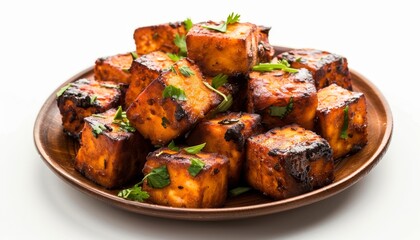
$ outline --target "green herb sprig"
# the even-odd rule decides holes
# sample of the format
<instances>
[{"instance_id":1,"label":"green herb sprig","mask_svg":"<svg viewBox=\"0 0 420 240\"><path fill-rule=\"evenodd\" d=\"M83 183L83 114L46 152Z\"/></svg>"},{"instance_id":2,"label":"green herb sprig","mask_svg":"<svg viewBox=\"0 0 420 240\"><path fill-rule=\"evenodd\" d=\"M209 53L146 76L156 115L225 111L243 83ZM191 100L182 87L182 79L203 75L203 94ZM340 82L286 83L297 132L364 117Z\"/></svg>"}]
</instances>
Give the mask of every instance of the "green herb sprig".
<instances>
[{"instance_id":1,"label":"green herb sprig","mask_svg":"<svg viewBox=\"0 0 420 240\"><path fill-rule=\"evenodd\" d=\"M348 110L349 112L349 107L347 104L343 111L344 113L344 119L340 134L340 138L345 139L349 138L348 137L348 129L349 121L349 117Z\"/></svg>"},{"instance_id":2,"label":"green herb sprig","mask_svg":"<svg viewBox=\"0 0 420 240\"><path fill-rule=\"evenodd\" d=\"M162 94L162 97L165 98L172 98L176 100L185 101L187 100L186 94L185 94L184 90L183 90L172 85L167 85L169 86L166 86Z\"/></svg>"},{"instance_id":3,"label":"green herb sprig","mask_svg":"<svg viewBox=\"0 0 420 240\"><path fill-rule=\"evenodd\" d=\"M286 72L293 73L295 73L299 71L298 69L292 68L291 68L289 63L286 60L282 59L283 60L276 62L278 63L260 63L252 68L253 71L267 72L275 70L282 70Z\"/></svg>"},{"instance_id":4,"label":"green herb sprig","mask_svg":"<svg viewBox=\"0 0 420 240\"><path fill-rule=\"evenodd\" d=\"M293 109L293 103L294 105L293 97L290 97L288 104L285 106L271 106L269 110L270 111L270 115L273 116L280 117L278 118L282 119L288 115Z\"/></svg>"},{"instance_id":5,"label":"green herb sprig","mask_svg":"<svg viewBox=\"0 0 420 240\"><path fill-rule=\"evenodd\" d=\"M205 164L201 159L197 158L192 158L190 159L191 163L188 169L189 174L194 177L200 173L203 168L204 168Z\"/></svg>"},{"instance_id":6,"label":"green herb sprig","mask_svg":"<svg viewBox=\"0 0 420 240\"><path fill-rule=\"evenodd\" d=\"M126 189L124 189L119 192L117 196L125 199L130 200L141 202L143 202L151 196L145 191L143 191L141 186L138 185L141 183L138 183L133 186L133 187Z\"/></svg>"},{"instance_id":7,"label":"green herb sprig","mask_svg":"<svg viewBox=\"0 0 420 240\"><path fill-rule=\"evenodd\" d=\"M228 82L228 75L226 75L221 73L212 78L212 82L211 86L215 89L217 89L221 86Z\"/></svg>"},{"instance_id":8,"label":"green herb sprig","mask_svg":"<svg viewBox=\"0 0 420 240\"><path fill-rule=\"evenodd\" d=\"M233 24L240 21L240 16L241 15L233 13L229 14L226 20L227 21L225 21L218 25L202 25L202 27L208 29L218 31L224 33L227 31L227 25L232 24Z\"/></svg>"},{"instance_id":9,"label":"green herb sprig","mask_svg":"<svg viewBox=\"0 0 420 240\"><path fill-rule=\"evenodd\" d=\"M122 107L120 106L119 106L115 114L113 119L113 123L119 125L119 127L123 130L127 132L135 132L136 130L130 123L130 122L127 117L125 111L122 111Z\"/></svg>"}]
</instances>

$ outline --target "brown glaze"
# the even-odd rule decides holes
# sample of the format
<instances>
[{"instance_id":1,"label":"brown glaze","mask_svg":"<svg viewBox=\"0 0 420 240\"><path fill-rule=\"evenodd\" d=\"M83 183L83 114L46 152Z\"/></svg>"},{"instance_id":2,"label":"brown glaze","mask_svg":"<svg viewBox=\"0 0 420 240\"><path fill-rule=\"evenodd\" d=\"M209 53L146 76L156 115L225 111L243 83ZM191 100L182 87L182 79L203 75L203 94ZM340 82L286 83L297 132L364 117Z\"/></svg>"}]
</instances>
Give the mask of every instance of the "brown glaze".
<instances>
[{"instance_id":1,"label":"brown glaze","mask_svg":"<svg viewBox=\"0 0 420 240\"><path fill-rule=\"evenodd\" d=\"M38 114L34 127L34 142L39 153L46 165L59 177L67 183L79 190L95 198L122 209L140 214L165 218L204 221L215 221L246 218L276 213L296 208L314 203L337 194L356 183L367 174L379 162L386 152L390 143L393 129L393 122L391 110L385 98L376 86L363 76L355 71L351 70L353 85L353 90L363 92L366 96L369 123L368 130L368 143L362 150L351 156L344 158L335 167L334 171L335 179L331 184L316 190L300 195L282 200L274 201L255 191L251 191L245 194L235 197L229 197L223 208L204 209L176 208L124 200L116 195L119 190L108 190L93 183L84 177L74 169L72 160L75 156L78 143L64 134L61 125L61 117L55 102L55 90L48 98ZM80 73L62 84L63 86L80 78L92 76L93 72L92 67ZM287 51L291 48L276 47L277 53Z\"/></svg>"}]
</instances>

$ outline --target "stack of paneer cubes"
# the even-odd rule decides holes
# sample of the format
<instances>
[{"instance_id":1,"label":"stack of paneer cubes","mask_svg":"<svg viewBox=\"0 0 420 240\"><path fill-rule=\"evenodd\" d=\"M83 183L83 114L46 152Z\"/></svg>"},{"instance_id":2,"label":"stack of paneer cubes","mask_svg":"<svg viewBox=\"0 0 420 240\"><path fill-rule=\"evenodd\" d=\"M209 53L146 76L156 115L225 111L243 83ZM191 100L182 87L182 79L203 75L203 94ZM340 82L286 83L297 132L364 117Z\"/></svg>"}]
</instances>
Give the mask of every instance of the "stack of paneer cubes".
<instances>
[{"instance_id":1,"label":"stack of paneer cubes","mask_svg":"<svg viewBox=\"0 0 420 240\"><path fill-rule=\"evenodd\" d=\"M137 28L134 33L136 51L98 59L95 65L93 77L79 80L68 84L57 93L57 102L62 117L64 132L80 141L80 147L74 160L76 169L87 178L108 189L125 189L118 194L124 198L175 207L200 208L223 207L231 190L245 185L276 200L292 197L330 184L334 179L334 165L343 158L360 150L367 142L367 117L366 100L363 93L352 91L351 77L346 58L329 52L312 49L296 49L285 52L276 52L267 39L270 28L239 22L239 16L231 14L226 21L218 22L211 21L193 24L187 21Z\"/></svg>"}]
</instances>

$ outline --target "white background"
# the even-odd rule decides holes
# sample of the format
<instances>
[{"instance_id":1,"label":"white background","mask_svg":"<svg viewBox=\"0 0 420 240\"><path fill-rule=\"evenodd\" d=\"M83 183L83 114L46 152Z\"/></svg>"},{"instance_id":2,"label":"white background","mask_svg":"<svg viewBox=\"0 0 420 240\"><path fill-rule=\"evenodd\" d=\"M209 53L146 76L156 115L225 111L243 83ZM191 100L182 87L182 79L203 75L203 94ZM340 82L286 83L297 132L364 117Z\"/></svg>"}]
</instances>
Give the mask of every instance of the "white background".
<instances>
[{"instance_id":1,"label":"white background","mask_svg":"<svg viewBox=\"0 0 420 240\"><path fill-rule=\"evenodd\" d=\"M1 161L0 180L2 192L0 199L0 239L236 239L420 239L420 159L418 153L420 146L420 115L419 111L420 67L419 9L413 1L232 1L125 1L38 1L1 1L0 6L0 104L0 147ZM223 20L232 11L241 14L241 20L272 27L269 41L275 45L318 48L346 56L350 67L366 76L381 90L391 106L395 123L393 138L387 153L375 168L357 184L336 196L308 206L277 214L250 219L222 222L195 222L160 219L136 214L117 209L79 192L57 177L46 165L36 151L33 141L33 127L37 114L45 100L62 83L77 73L93 64L96 58L134 50L133 31L138 27L191 18L195 22L207 20Z\"/></svg>"}]
</instances>

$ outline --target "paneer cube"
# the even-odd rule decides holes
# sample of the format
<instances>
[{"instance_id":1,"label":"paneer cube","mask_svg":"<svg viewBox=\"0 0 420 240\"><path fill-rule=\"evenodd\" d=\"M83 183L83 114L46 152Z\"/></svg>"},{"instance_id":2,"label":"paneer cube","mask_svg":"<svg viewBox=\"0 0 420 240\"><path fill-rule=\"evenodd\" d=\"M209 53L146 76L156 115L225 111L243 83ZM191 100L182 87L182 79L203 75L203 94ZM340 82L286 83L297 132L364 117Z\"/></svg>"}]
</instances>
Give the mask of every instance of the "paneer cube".
<instances>
[{"instance_id":1,"label":"paneer cube","mask_svg":"<svg viewBox=\"0 0 420 240\"><path fill-rule=\"evenodd\" d=\"M275 53L275 49L274 48L269 42L269 32L271 28L269 27L262 26L258 26L258 62L262 63L266 63L271 62L271 61L274 57Z\"/></svg>"},{"instance_id":2,"label":"paneer cube","mask_svg":"<svg viewBox=\"0 0 420 240\"><path fill-rule=\"evenodd\" d=\"M155 51L161 51L167 53L178 53L179 49L175 44L174 40L176 35L182 36L186 34L186 30L184 24L181 22L173 22L175 23L170 23L150 26L137 28L134 33L133 37L135 41L136 49L137 53L140 55L146 54Z\"/></svg>"},{"instance_id":3,"label":"paneer cube","mask_svg":"<svg viewBox=\"0 0 420 240\"><path fill-rule=\"evenodd\" d=\"M314 79L317 90L325 87L333 83L338 85L349 90L352 90L351 75L348 67L348 63L346 58L333 53L328 52L314 49L303 48L305 49L299 49L293 50L283 53L278 56L279 59L285 59L290 63L292 68L305 68L309 70L312 74Z\"/></svg>"},{"instance_id":4,"label":"paneer cube","mask_svg":"<svg viewBox=\"0 0 420 240\"><path fill-rule=\"evenodd\" d=\"M228 113L220 114L214 118L200 122L188 135L187 142L190 145L197 145L205 142L206 144L202 151L218 153L227 157L229 161L229 186L232 187L238 185L242 177L243 165L245 158L245 142L248 137L262 132L261 121L260 115L245 113L232 112Z\"/></svg>"},{"instance_id":5,"label":"paneer cube","mask_svg":"<svg viewBox=\"0 0 420 240\"><path fill-rule=\"evenodd\" d=\"M261 114L262 118L262 123L269 129L275 127L281 127L292 123L296 123L307 129L313 130L314 121L317 105L317 96L312 76L308 70L304 69L300 69L298 73L291 73L280 70L276 70L269 72L257 72L253 71L249 75L247 98L247 106L248 112Z\"/></svg>"},{"instance_id":6,"label":"paneer cube","mask_svg":"<svg viewBox=\"0 0 420 240\"><path fill-rule=\"evenodd\" d=\"M274 128L265 133L248 138L247 142L245 176L249 185L268 196L278 200L295 196L324 186L332 182L334 178L334 162L332 156L332 151L327 141L315 133L294 124L279 128Z\"/></svg>"},{"instance_id":7,"label":"paneer cube","mask_svg":"<svg viewBox=\"0 0 420 240\"><path fill-rule=\"evenodd\" d=\"M80 79L71 83L70 83L61 89L57 94L57 103L62 119L63 130L69 135L75 137L79 137L81 131L84 125L84 118L96 113L101 113L112 108L115 108L120 105L120 101L122 98L122 94L119 85L113 82L100 82L88 79Z\"/></svg>"},{"instance_id":8,"label":"paneer cube","mask_svg":"<svg viewBox=\"0 0 420 240\"><path fill-rule=\"evenodd\" d=\"M115 188L123 186L133 180L141 178L141 171L146 160L147 155L151 149L151 144L144 139L134 128L122 124L127 124L127 122L122 123L114 119L116 113L116 109L110 109L104 113L85 118L85 123L81 137L81 145L75 158L75 169L83 175L94 182L106 188Z\"/></svg>"},{"instance_id":9,"label":"paneer cube","mask_svg":"<svg viewBox=\"0 0 420 240\"><path fill-rule=\"evenodd\" d=\"M228 182L228 160L222 155L214 153L205 153L189 154L182 150L178 153L167 148L161 148L148 155L146 163L143 169L144 176L153 175L153 171L159 169L160 175L165 177L158 186L151 184L150 177L146 177L143 183L143 190L147 191L150 196L148 200L156 204L175 207L188 208L210 208L223 206L227 198Z\"/></svg>"},{"instance_id":10,"label":"paneer cube","mask_svg":"<svg viewBox=\"0 0 420 240\"><path fill-rule=\"evenodd\" d=\"M247 74L252 67L258 62L258 46L259 33L256 25L249 23L236 23L228 25L226 33L224 33L204 28L203 25L214 25L217 23L211 22L200 24L196 24L189 30L186 36L186 41L189 58L198 64L203 73L210 76L214 76L220 73L230 75Z\"/></svg>"},{"instance_id":11,"label":"paneer cube","mask_svg":"<svg viewBox=\"0 0 420 240\"><path fill-rule=\"evenodd\" d=\"M366 99L363 93L350 91L335 84L329 86L318 91L318 106L316 116L316 128L318 133L329 142L333 150L334 155L333 156L335 160L358 151L367 144L367 128L368 124Z\"/></svg>"},{"instance_id":12,"label":"paneer cube","mask_svg":"<svg viewBox=\"0 0 420 240\"><path fill-rule=\"evenodd\" d=\"M147 86L161 74L164 70L168 70L174 63L168 56L166 53L160 51L157 51L142 55L133 61L130 70L131 76L130 83L125 96L125 106L128 107Z\"/></svg>"},{"instance_id":13,"label":"paneer cube","mask_svg":"<svg viewBox=\"0 0 420 240\"><path fill-rule=\"evenodd\" d=\"M111 81L119 83L129 84L130 73L128 71L133 61L133 58L130 52L125 54L120 54L112 56L97 59L95 63L94 72L94 76L95 80L100 81Z\"/></svg>"},{"instance_id":14,"label":"paneer cube","mask_svg":"<svg viewBox=\"0 0 420 240\"><path fill-rule=\"evenodd\" d=\"M216 93L205 86L203 82L203 77L198 67L187 59L183 59L174 64L170 71L164 72L145 89L127 109L127 116L136 129L146 138L151 140L154 145L164 145L190 130L196 122L204 118L205 114L211 109L221 102L221 97Z\"/></svg>"}]
</instances>

